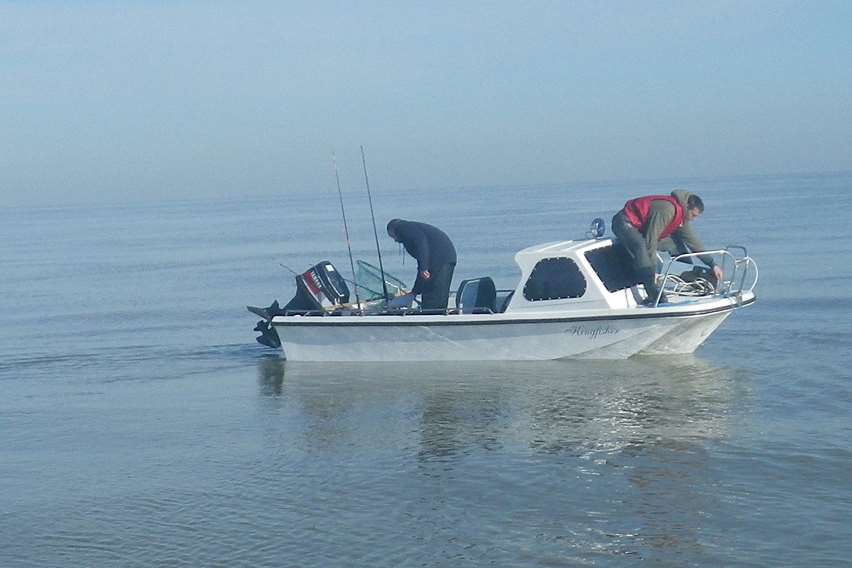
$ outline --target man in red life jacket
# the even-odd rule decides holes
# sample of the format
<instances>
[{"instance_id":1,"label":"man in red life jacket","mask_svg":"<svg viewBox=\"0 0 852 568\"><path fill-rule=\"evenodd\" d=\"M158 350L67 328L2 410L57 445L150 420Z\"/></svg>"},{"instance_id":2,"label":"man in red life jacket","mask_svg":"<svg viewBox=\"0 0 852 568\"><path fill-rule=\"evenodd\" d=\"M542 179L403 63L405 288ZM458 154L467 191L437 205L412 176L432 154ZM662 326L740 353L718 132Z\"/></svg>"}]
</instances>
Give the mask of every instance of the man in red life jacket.
<instances>
[{"instance_id":1,"label":"man in red life jacket","mask_svg":"<svg viewBox=\"0 0 852 568\"><path fill-rule=\"evenodd\" d=\"M641 197L628 201L622 210L613 217L612 224L613 232L627 250L633 259L636 272L648 295L645 303L653 305L660 291L656 283L656 253L659 247L669 251L676 247L681 252L701 252L706 250L691 229L691 222L703 213L704 205L700 197L683 190L675 190L668 196L658 195ZM711 255L703 255L698 258L712 269L717 281L722 279L722 269L715 264ZM660 295L660 302L666 302L665 295Z\"/></svg>"}]
</instances>

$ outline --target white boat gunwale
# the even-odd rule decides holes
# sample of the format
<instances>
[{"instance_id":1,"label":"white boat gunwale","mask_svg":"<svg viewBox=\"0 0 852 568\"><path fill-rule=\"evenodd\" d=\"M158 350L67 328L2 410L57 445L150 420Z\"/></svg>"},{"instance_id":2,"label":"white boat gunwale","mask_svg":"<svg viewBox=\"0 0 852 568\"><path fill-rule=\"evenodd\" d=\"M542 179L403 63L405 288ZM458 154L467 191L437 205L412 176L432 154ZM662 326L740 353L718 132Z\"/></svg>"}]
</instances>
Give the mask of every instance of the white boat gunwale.
<instances>
[{"instance_id":1,"label":"white boat gunwale","mask_svg":"<svg viewBox=\"0 0 852 568\"><path fill-rule=\"evenodd\" d=\"M708 309L699 304L693 303L682 306L659 305L655 308L650 308L600 311L600 314L558 315L542 314L531 318L529 314L508 314L504 313L484 314L452 314L362 315L338 316L333 315L319 316L277 316L272 319L272 325L279 327L290 326L410 326L528 324L614 320L697 317L734 310L754 304L757 298L752 294L738 303L732 298L722 298L710 303L723 303Z\"/></svg>"}]
</instances>

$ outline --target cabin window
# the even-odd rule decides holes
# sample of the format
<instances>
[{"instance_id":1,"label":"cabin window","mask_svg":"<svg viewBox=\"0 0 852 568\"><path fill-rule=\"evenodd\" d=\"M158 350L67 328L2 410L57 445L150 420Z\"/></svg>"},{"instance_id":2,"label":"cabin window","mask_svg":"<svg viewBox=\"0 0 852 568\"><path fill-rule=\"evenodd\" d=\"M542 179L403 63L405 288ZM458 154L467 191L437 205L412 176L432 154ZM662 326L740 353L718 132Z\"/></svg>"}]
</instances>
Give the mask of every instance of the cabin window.
<instances>
[{"instance_id":1,"label":"cabin window","mask_svg":"<svg viewBox=\"0 0 852 568\"><path fill-rule=\"evenodd\" d=\"M586 258L608 291L613 292L629 288L639 283L633 265L632 259L628 252L620 243L616 242L614 245L595 249L585 253Z\"/></svg>"},{"instance_id":2,"label":"cabin window","mask_svg":"<svg viewBox=\"0 0 852 568\"><path fill-rule=\"evenodd\" d=\"M587 288L586 280L573 260L566 258L547 258L538 262L533 269L531 274L524 287L524 297L529 301L539 301L572 298L577 298L583 296Z\"/></svg>"}]
</instances>

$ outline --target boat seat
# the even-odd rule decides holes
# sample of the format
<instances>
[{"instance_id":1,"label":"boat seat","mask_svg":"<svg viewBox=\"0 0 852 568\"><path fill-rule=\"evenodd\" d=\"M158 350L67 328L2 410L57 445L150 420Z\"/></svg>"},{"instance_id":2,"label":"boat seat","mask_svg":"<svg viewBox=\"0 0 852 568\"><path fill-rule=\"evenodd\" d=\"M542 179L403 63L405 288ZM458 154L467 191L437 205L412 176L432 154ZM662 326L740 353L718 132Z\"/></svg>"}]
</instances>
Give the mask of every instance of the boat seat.
<instances>
[{"instance_id":1,"label":"boat seat","mask_svg":"<svg viewBox=\"0 0 852 568\"><path fill-rule=\"evenodd\" d=\"M492 313L496 311L496 287L491 277L481 277L480 278L468 279L464 280L460 283L456 297L456 307L460 313Z\"/></svg>"},{"instance_id":2,"label":"boat seat","mask_svg":"<svg viewBox=\"0 0 852 568\"><path fill-rule=\"evenodd\" d=\"M496 304L497 308L497 312L501 313L505 312L516 290L499 290L497 294L497 299Z\"/></svg>"}]
</instances>

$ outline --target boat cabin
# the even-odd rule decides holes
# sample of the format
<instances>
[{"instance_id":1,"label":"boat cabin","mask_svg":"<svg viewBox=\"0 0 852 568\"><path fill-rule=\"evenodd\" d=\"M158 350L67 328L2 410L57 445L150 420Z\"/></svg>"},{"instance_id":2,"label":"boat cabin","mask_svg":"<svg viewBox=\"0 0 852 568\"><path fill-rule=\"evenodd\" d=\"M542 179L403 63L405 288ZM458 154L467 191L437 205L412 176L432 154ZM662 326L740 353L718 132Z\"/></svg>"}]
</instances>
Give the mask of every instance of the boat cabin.
<instances>
[{"instance_id":1,"label":"boat cabin","mask_svg":"<svg viewBox=\"0 0 852 568\"><path fill-rule=\"evenodd\" d=\"M638 282L632 269L632 262L625 249L611 239L589 239L552 242L529 247L518 252L514 258L521 271L521 277L515 290L495 290L490 277L462 281L456 296L456 306L461 313L492 312L540 312L589 309L617 309L635 307L640 299L633 288Z\"/></svg>"}]
</instances>

